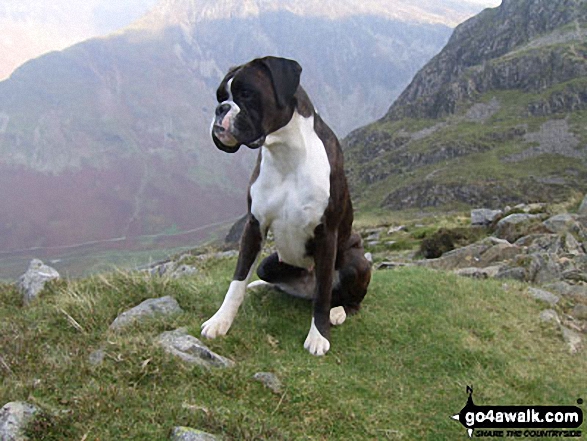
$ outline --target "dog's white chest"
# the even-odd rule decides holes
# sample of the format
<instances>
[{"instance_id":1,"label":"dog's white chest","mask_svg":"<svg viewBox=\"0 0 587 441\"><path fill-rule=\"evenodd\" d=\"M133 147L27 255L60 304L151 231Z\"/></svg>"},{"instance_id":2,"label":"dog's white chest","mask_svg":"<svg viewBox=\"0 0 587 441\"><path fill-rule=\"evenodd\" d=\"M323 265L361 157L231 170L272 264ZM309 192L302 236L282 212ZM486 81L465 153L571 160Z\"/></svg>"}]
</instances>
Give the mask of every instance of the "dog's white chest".
<instances>
[{"instance_id":1,"label":"dog's white chest","mask_svg":"<svg viewBox=\"0 0 587 441\"><path fill-rule=\"evenodd\" d=\"M287 126L268 136L262 152L260 175L251 187L252 206L251 211L263 229L270 229L273 233L276 247L280 258L283 262L300 267L310 267L314 261L306 255L306 245L309 239L313 237L315 228L320 224L329 201L330 193L330 167L327 155L323 144L313 129L313 117L305 118L296 113Z\"/></svg>"}]
</instances>

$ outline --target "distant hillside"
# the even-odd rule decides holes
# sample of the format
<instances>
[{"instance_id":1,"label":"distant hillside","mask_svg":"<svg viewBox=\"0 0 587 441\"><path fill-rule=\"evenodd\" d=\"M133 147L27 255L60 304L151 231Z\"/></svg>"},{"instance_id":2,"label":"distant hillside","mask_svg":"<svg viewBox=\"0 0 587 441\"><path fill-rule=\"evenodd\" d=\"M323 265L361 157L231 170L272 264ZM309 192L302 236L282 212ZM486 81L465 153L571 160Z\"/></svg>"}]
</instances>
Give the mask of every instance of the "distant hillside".
<instances>
[{"instance_id":1,"label":"distant hillside","mask_svg":"<svg viewBox=\"0 0 587 441\"><path fill-rule=\"evenodd\" d=\"M94 39L25 63L7 80L0 83L0 252L179 232L234 218L245 210L245 189L254 155L247 151L231 157L218 151L209 140L209 126L215 103L215 88L229 67L257 56L270 54L294 57L304 66L303 82L324 118L342 135L384 114L389 102L401 92L415 72L446 43L451 29L444 25L384 16L343 14L340 18L301 15L284 7L239 18L202 17L194 7L210 4L188 0L162 0L155 11L132 27L106 38ZM228 11L241 3L222 2ZM339 4L346 12L354 3L349 1ZM330 5L336 12L339 2ZM395 1L386 4L394 10ZM266 5L272 2L248 2Z\"/></svg>"},{"instance_id":2,"label":"distant hillside","mask_svg":"<svg viewBox=\"0 0 587 441\"><path fill-rule=\"evenodd\" d=\"M586 191L587 184L587 2L572 0L505 0L500 7L486 10L459 26L444 49L420 71L382 119L349 135L346 140L347 162L354 191L361 206L397 209L443 208L485 205L496 207L522 202L559 200L578 190Z\"/></svg>"}]
</instances>

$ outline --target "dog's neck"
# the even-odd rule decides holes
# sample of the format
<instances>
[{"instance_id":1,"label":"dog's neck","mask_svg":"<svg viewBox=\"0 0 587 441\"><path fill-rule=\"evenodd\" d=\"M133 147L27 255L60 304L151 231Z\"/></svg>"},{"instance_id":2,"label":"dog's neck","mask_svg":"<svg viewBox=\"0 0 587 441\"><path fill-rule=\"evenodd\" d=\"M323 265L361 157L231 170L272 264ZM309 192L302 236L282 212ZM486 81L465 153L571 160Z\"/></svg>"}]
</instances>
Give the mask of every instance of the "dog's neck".
<instances>
[{"instance_id":1,"label":"dog's neck","mask_svg":"<svg viewBox=\"0 0 587 441\"><path fill-rule=\"evenodd\" d=\"M263 161L267 161L284 173L296 169L301 163L306 161L308 156L308 149L312 147L312 143L315 139L314 124L314 114L306 119L296 111L287 125L276 131L268 135L262 150L262 155Z\"/></svg>"}]
</instances>

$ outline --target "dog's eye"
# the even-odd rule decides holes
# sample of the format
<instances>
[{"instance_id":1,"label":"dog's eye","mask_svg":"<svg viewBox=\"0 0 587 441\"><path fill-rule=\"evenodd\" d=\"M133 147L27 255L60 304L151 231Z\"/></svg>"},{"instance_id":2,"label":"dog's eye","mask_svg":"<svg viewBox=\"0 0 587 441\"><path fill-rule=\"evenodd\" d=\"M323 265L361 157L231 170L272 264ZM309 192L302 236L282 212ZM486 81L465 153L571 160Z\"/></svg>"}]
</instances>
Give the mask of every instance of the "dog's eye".
<instances>
[{"instance_id":1,"label":"dog's eye","mask_svg":"<svg viewBox=\"0 0 587 441\"><path fill-rule=\"evenodd\" d=\"M240 90L238 94L240 98L246 100L250 99L254 96L254 92L253 91L249 89L244 88Z\"/></svg>"}]
</instances>

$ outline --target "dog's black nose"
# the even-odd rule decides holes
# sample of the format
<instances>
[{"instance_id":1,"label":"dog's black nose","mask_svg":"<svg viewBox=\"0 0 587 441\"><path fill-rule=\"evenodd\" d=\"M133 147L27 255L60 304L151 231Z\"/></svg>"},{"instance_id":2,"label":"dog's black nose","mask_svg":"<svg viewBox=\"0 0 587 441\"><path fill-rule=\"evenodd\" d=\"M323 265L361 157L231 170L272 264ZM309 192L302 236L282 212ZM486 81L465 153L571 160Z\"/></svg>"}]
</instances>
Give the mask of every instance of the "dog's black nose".
<instances>
[{"instance_id":1,"label":"dog's black nose","mask_svg":"<svg viewBox=\"0 0 587 441\"><path fill-rule=\"evenodd\" d=\"M221 104L216 108L215 112L216 116L220 116L226 113L230 110L231 107L230 104Z\"/></svg>"}]
</instances>

